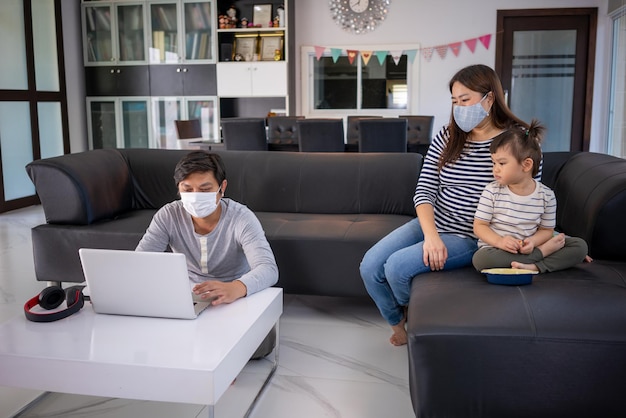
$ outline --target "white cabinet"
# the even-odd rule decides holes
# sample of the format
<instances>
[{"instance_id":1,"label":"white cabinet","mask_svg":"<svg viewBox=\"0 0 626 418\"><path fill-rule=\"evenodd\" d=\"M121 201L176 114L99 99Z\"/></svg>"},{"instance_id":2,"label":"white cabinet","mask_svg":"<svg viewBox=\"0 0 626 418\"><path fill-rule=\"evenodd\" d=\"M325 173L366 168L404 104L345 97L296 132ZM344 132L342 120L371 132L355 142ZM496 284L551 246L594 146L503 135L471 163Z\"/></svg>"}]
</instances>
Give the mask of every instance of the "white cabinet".
<instances>
[{"instance_id":1,"label":"white cabinet","mask_svg":"<svg viewBox=\"0 0 626 418\"><path fill-rule=\"evenodd\" d=\"M285 61L280 61L276 62L249 62L244 63L232 62L217 63L217 92L219 97L278 97L287 95L287 65Z\"/></svg>"}]
</instances>

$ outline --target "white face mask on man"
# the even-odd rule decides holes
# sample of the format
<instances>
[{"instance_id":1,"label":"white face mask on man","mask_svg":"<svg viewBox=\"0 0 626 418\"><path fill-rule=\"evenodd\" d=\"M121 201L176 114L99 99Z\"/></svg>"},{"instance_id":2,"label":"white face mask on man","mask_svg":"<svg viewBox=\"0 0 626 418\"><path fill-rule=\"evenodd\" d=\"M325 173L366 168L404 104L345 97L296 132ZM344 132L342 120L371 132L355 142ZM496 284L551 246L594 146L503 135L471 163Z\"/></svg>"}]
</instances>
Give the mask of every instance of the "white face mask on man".
<instances>
[{"instance_id":1,"label":"white face mask on man","mask_svg":"<svg viewBox=\"0 0 626 418\"><path fill-rule=\"evenodd\" d=\"M221 186L217 192L181 192L180 194L182 203L185 210L191 215L197 218L204 218L212 214L217 208L219 202L217 198L219 192L220 194Z\"/></svg>"}]
</instances>

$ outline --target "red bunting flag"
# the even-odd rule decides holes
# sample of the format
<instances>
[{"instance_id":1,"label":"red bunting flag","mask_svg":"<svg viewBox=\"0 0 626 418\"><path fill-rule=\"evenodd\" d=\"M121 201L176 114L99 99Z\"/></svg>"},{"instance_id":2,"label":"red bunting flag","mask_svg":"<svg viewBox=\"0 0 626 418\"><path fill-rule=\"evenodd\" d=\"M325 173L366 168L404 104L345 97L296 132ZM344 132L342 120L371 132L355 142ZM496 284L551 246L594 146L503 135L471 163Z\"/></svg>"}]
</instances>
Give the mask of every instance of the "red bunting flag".
<instances>
[{"instance_id":1,"label":"red bunting flag","mask_svg":"<svg viewBox=\"0 0 626 418\"><path fill-rule=\"evenodd\" d=\"M448 47L448 45L439 45L441 46L436 46L435 49L440 57L441 59L445 59L447 53Z\"/></svg>"},{"instance_id":2,"label":"red bunting flag","mask_svg":"<svg viewBox=\"0 0 626 418\"><path fill-rule=\"evenodd\" d=\"M449 44L450 49L451 49L455 56L457 56L459 55L462 44L461 42L455 42L457 43L453 43Z\"/></svg>"},{"instance_id":3,"label":"red bunting flag","mask_svg":"<svg viewBox=\"0 0 626 418\"><path fill-rule=\"evenodd\" d=\"M325 47L321 46L314 46L315 50L316 57L318 61L319 61L325 50Z\"/></svg>"},{"instance_id":4,"label":"red bunting flag","mask_svg":"<svg viewBox=\"0 0 626 418\"><path fill-rule=\"evenodd\" d=\"M347 50L347 53L350 65L351 64L353 64L356 56L357 56L358 52L357 50Z\"/></svg>"},{"instance_id":5,"label":"red bunting flag","mask_svg":"<svg viewBox=\"0 0 626 418\"><path fill-rule=\"evenodd\" d=\"M477 39L478 38L473 38L464 41L465 43L472 53L474 53L476 45Z\"/></svg>"},{"instance_id":6,"label":"red bunting flag","mask_svg":"<svg viewBox=\"0 0 626 418\"><path fill-rule=\"evenodd\" d=\"M491 38L491 34L480 36L479 39L486 49L489 49L490 40Z\"/></svg>"}]
</instances>

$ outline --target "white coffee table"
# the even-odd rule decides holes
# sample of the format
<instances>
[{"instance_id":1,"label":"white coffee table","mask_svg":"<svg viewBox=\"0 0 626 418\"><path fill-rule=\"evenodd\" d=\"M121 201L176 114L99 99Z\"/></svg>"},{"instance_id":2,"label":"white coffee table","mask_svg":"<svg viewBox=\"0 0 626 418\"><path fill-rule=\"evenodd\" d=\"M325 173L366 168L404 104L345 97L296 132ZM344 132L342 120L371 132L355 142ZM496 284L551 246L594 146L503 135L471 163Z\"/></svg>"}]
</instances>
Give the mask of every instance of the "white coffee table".
<instances>
[{"instance_id":1,"label":"white coffee table","mask_svg":"<svg viewBox=\"0 0 626 418\"><path fill-rule=\"evenodd\" d=\"M277 328L274 364L259 393L250 406L250 412L275 371L278 359L278 322L282 312L282 288L269 288L230 304L207 308L196 320L161 319L95 314L88 301L80 312L63 320L49 323L30 323L22 314L0 325L0 385L46 391L108 397L208 405L209 417L214 417L214 406L248 362L251 356L273 327Z\"/></svg>"}]
</instances>

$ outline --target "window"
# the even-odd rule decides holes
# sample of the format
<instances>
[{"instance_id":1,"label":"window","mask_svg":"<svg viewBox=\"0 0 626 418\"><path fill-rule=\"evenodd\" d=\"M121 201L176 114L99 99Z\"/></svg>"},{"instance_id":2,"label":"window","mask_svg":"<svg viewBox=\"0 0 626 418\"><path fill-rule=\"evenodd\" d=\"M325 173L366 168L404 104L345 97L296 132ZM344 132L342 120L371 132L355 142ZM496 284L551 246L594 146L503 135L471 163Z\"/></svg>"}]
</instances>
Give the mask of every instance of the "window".
<instances>
[{"instance_id":1,"label":"window","mask_svg":"<svg viewBox=\"0 0 626 418\"><path fill-rule=\"evenodd\" d=\"M411 50L415 52L420 48L412 44L409 48L395 45L385 51L403 51L397 60L389 53L382 56L382 64L374 53L366 63L358 51L351 63L346 49L342 49L339 56L332 56L328 47L318 60L313 47L303 47L302 80L308 80L308 84L302 86L303 93L302 114L311 117L322 117L330 115L337 117L350 114L378 114L382 116L391 116L410 113L413 108L417 108L417 60L414 53L411 60L405 51ZM360 47L359 51L371 50L368 47ZM378 46L371 51L382 47Z\"/></svg>"},{"instance_id":2,"label":"window","mask_svg":"<svg viewBox=\"0 0 626 418\"><path fill-rule=\"evenodd\" d=\"M614 14L613 33L612 68L611 73L611 92L609 108L609 126L608 153L619 157L626 158L626 47L626 7L622 7L618 12Z\"/></svg>"}]
</instances>

